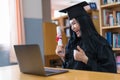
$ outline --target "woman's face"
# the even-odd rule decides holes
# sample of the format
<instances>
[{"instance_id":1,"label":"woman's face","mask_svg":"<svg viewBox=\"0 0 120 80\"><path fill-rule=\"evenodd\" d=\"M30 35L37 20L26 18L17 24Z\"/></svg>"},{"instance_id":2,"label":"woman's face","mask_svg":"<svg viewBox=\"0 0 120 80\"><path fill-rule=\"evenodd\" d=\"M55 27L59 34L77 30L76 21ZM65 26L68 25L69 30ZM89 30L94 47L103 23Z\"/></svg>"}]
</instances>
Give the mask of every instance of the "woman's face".
<instances>
[{"instance_id":1,"label":"woman's face","mask_svg":"<svg viewBox=\"0 0 120 80\"><path fill-rule=\"evenodd\" d=\"M80 37L81 35L80 26L78 22L74 17L72 20L70 20L71 29L76 33L77 37Z\"/></svg>"}]
</instances>

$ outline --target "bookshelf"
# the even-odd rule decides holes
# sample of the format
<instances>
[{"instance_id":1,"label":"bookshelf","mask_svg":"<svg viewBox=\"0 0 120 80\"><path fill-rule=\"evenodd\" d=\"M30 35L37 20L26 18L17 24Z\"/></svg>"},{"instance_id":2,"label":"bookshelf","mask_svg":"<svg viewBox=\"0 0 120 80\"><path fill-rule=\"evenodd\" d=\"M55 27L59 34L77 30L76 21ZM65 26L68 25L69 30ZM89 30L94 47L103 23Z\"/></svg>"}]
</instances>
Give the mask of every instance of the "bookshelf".
<instances>
[{"instance_id":1,"label":"bookshelf","mask_svg":"<svg viewBox=\"0 0 120 80\"><path fill-rule=\"evenodd\" d=\"M69 22L68 16L66 15L63 16L55 18L52 18L52 21L61 27L61 28L63 32L63 37L64 39L63 40L65 45L67 42L69 37L66 37L66 29L68 29L70 27ZM97 10L89 10L88 13L91 17L95 26L95 27L98 32L99 33L100 33L99 20L99 11Z\"/></svg>"},{"instance_id":2,"label":"bookshelf","mask_svg":"<svg viewBox=\"0 0 120 80\"><path fill-rule=\"evenodd\" d=\"M60 57L55 54L56 44L57 46L56 37L56 27L57 25L53 23L49 22L44 22L43 25L43 34L44 38L43 36L44 44L43 42L44 47L44 51L45 65L47 67L57 67L62 65L61 62L61 61Z\"/></svg>"},{"instance_id":3,"label":"bookshelf","mask_svg":"<svg viewBox=\"0 0 120 80\"><path fill-rule=\"evenodd\" d=\"M68 16L66 15L63 16L55 18L52 18L53 21L56 21L56 24L60 26L61 26L62 29L66 28L66 20L68 20Z\"/></svg>"},{"instance_id":4,"label":"bookshelf","mask_svg":"<svg viewBox=\"0 0 120 80\"><path fill-rule=\"evenodd\" d=\"M100 35L106 38L110 44L113 48L112 48L114 52L115 53L116 53L115 55L120 53L120 0L99 0L100 4L99 16L100 22ZM120 73L120 69L119 68L118 73ZM116 61L118 64L117 60Z\"/></svg>"}]
</instances>

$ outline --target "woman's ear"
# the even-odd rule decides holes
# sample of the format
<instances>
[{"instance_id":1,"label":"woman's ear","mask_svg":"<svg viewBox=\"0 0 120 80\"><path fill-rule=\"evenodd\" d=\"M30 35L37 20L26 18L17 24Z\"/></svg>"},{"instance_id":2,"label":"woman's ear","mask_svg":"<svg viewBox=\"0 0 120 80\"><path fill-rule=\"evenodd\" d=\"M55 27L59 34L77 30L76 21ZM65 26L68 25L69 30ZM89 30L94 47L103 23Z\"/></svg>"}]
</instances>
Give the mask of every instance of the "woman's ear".
<instances>
[{"instance_id":1,"label":"woman's ear","mask_svg":"<svg viewBox=\"0 0 120 80\"><path fill-rule=\"evenodd\" d=\"M91 9L90 6L91 5L86 5L88 6L84 6L85 11L87 11L87 12Z\"/></svg>"}]
</instances>

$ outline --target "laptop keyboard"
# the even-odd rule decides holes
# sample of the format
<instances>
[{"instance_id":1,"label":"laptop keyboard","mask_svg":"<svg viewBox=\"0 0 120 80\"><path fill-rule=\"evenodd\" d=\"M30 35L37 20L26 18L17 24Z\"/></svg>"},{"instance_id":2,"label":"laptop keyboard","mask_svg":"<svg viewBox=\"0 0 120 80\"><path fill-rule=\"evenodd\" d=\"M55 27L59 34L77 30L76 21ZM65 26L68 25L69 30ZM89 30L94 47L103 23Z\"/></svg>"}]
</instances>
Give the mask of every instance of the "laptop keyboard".
<instances>
[{"instance_id":1,"label":"laptop keyboard","mask_svg":"<svg viewBox=\"0 0 120 80\"><path fill-rule=\"evenodd\" d=\"M56 72L49 71L45 71L45 73L49 74L54 73Z\"/></svg>"},{"instance_id":2,"label":"laptop keyboard","mask_svg":"<svg viewBox=\"0 0 120 80\"><path fill-rule=\"evenodd\" d=\"M63 71L61 70L54 69L46 68L45 68L45 72L48 73L58 73Z\"/></svg>"},{"instance_id":3,"label":"laptop keyboard","mask_svg":"<svg viewBox=\"0 0 120 80\"><path fill-rule=\"evenodd\" d=\"M51 68L44 68L46 75L58 74L61 73L68 72L68 70L55 69Z\"/></svg>"}]
</instances>

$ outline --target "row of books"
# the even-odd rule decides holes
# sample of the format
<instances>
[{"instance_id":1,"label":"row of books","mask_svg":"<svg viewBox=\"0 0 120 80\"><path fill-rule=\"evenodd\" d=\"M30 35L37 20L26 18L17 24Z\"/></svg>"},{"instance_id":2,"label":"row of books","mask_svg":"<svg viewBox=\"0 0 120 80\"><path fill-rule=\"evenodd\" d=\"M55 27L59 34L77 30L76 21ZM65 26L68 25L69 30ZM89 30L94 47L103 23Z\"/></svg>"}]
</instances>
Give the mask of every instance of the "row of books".
<instances>
[{"instance_id":1,"label":"row of books","mask_svg":"<svg viewBox=\"0 0 120 80\"><path fill-rule=\"evenodd\" d=\"M111 46L111 47L116 48L120 48L120 34L115 32L106 32L105 35L106 40L108 41Z\"/></svg>"},{"instance_id":2,"label":"row of books","mask_svg":"<svg viewBox=\"0 0 120 80\"><path fill-rule=\"evenodd\" d=\"M120 71L120 53L119 55L115 55L116 62L117 70Z\"/></svg>"},{"instance_id":3,"label":"row of books","mask_svg":"<svg viewBox=\"0 0 120 80\"><path fill-rule=\"evenodd\" d=\"M119 27L120 23L120 11L113 10L112 12L112 10L104 9L103 12L103 23L104 21L103 25L106 26L117 26L118 25Z\"/></svg>"},{"instance_id":4,"label":"row of books","mask_svg":"<svg viewBox=\"0 0 120 80\"><path fill-rule=\"evenodd\" d=\"M120 2L120 0L102 0L103 5L104 4L108 4L116 2Z\"/></svg>"},{"instance_id":5,"label":"row of books","mask_svg":"<svg viewBox=\"0 0 120 80\"><path fill-rule=\"evenodd\" d=\"M120 64L120 55L116 55L115 58L116 56L116 63L119 64Z\"/></svg>"},{"instance_id":6,"label":"row of books","mask_svg":"<svg viewBox=\"0 0 120 80\"><path fill-rule=\"evenodd\" d=\"M69 27L70 27L69 19L65 18L67 19L64 19L64 26ZM54 24L59 25L59 21L57 20L52 20L52 23L56 23Z\"/></svg>"}]
</instances>

